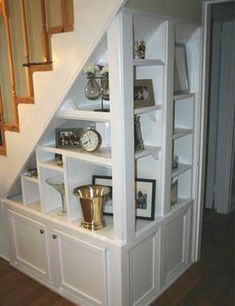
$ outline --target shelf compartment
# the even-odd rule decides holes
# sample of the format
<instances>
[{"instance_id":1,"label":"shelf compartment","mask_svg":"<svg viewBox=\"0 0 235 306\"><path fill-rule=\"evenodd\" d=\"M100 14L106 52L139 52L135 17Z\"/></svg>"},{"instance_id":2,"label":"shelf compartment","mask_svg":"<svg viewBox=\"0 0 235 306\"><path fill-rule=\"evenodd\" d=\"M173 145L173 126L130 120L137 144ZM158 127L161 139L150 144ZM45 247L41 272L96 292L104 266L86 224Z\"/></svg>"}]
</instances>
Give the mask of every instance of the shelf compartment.
<instances>
[{"instance_id":1,"label":"shelf compartment","mask_svg":"<svg viewBox=\"0 0 235 306\"><path fill-rule=\"evenodd\" d=\"M162 106L160 105L156 105L154 106L144 107L135 109L134 112L135 115L138 115L151 112L157 111L162 109Z\"/></svg>"},{"instance_id":2,"label":"shelf compartment","mask_svg":"<svg viewBox=\"0 0 235 306\"><path fill-rule=\"evenodd\" d=\"M49 161L40 162L39 161L38 166L49 169L61 172L63 172L63 166L59 166L54 160L47 160Z\"/></svg>"},{"instance_id":3,"label":"shelf compartment","mask_svg":"<svg viewBox=\"0 0 235 306\"><path fill-rule=\"evenodd\" d=\"M149 146L145 145L145 149L137 152L135 154L135 159L138 159L146 156L151 155L156 159L158 159L158 153L160 152L161 148L160 146Z\"/></svg>"},{"instance_id":4,"label":"shelf compartment","mask_svg":"<svg viewBox=\"0 0 235 306\"><path fill-rule=\"evenodd\" d=\"M24 180L31 182L35 184L38 184L39 182L38 177L31 177L26 174L28 173L26 173L22 175L24 178Z\"/></svg>"},{"instance_id":5,"label":"shelf compartment","mask_svg":"<svg viewBox=\"0 0 235 306\"><path fill-rule=\"evenodd\" d=\"M195 94L193 93L189 93L185 94L178 94L174 95L174 101L180 100L187 99L194 97L195 97Z\"/></svg>"},{"instance_id":6,"label":"shelf compartment","mask_svg":"<svg viewBox=\"0 0 235 306\"><path fill-rule=\"evenodd\" d=\"M75 110L63 109L57 113L56 117L61 119L76 120L93 121L100 122L104 122L111 121L111 116L110 112L104 112L84 110Z\"/></svg>"},{"instance_id":7,"label":"shelf compartment","mask_svg":"<svg viewBox=\"0 0 235 306\"><path fill-rule=\"evenodd\" d=\"M134 59L133 61L133 65L136 66L162 66L166 64L162 61L163 60L158 59Z\"/></svg>"},{"instance_id":8,"label":"shelf compartment","mask_svg":"<svg viewBox=\"0 0 235 306\"><path fill-rule=\"evenodd\" d=\"M111 148L109 147L102 147L96 152L90 153L84 152L81 148L71 149L62 149L56 148L53 146L46 146L48 147L39 148L42 150L46 152L56 153L61 154L65 157L67 157L81 160L90 162L95 164L107 166L111 167L112 166L111 155Z\"/></svg>"},{"instance_id":9,"label":"shelf compartment","mask_svg":"<svg viewBox=\"0 0 235 306\"><path fill-rule=\"evenodd\" d=\"M21 184L22 196L22 200L24 205L30 205L36 201L39 201L39 182L38 178L30 177L26 175L28 174L22 174L21 177Z\"/></svg>"},{"instance_id":10,"label":"shelf compartment","mask_svg":"<svg viewBox=\"0 0 235 306\"><path fill-rule=\"evenodd\" d=\"M173 137L173 140L189 135L193 133L193 130L191 129L175 128L174 133L172 139Z\"/></svg>"},{"instance_id":11,"label":"shelf compartment","mask_svg":"<svg viewBox=\"0 0 235 306\"><path fill-rule=\"evenodd\" d=\"M179 163L177 168L173 169L172 172L171 176L172 178L178 176L183 173L187 171L192 168L190 164L185 164Z\"/></svg>"},{"instance_id":12,"label":"shelf compartment","mask_svg":"<svg viewBox=\"0 0 235 306\"><path fill-rule=\"evenodd\" d=\"M170 210L178 209L178 208L186 205L192 202L194 200L190 198L178 198L177 202L175 204L171 205Z\"/></svg>"}]
</instances>

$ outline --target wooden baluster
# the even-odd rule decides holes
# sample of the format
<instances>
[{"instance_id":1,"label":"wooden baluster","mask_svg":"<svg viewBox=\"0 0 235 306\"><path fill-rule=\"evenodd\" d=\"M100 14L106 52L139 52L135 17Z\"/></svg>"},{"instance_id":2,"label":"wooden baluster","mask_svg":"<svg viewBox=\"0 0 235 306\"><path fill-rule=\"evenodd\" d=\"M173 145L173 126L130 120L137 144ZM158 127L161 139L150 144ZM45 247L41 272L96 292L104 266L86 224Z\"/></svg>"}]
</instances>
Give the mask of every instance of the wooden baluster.
<instances>
[{"instance_id":1,"label":"wooden baluster","mask_svg":"<svg viewBox=\"0 0 235 306\"><path fill-rule=\"evenodd\" d=\"M2 0L0 0L0 16L2 16Z\"/></svg>"},{"instance_id":2,"label":"wooden baluster","mask_svg":"<svg viewBox=\"0 0 235 306\"><path fill-rule=\"evenodd\" d=\"M44 62L50 62L50 52L49 37L47 29L46 18L46 13L45 0L41 0L41 7L42 25L42 57Z\"/></svg>"},{"instance_id":3,"label":"wooden baluster","mask_svg":"<svg viewBox=\"0 0 235 306\"><path fill-rule=\"evenodd\" d=\"M10 78L11 90L12 104L13 120L12 124L9 125L9 129L16 130L18 130L18 120L17 105L16 98L15 79L14 68L13 57L11 39L10 27L9 20L8 12L6 4L6 0L2 0L1 2L2 6L2 15L3 17L6 34L6 43L7 47L8 55L9 72Z\"/></svg>"},{"instance_id":4,"label":"wooden baluster","mask_svg":"<svg viewBox=\"0 0 235 306\"><path fill-rule=\"evenodd\" d=\"M61 0L61 20L62 30L63 32L66 27L67 25L67 11L66 0Z\"/></svg>"},{"instance_id":5,"label":"wooden baluster","mask_svg":"<svg viewBox=\"0 0 235 306\"><path fill-rule=\"evenodd\" d=\"M6 150L5 137L4 128L4 124L3 109L2 100L1 87L0 90L0 154L2 155L6 155Z\"/></svg>"},{"instance_id":6,"label":"wooden baluster","mask_svg":"<svg viewBox=\"0 0 235 306\"><path fill-rule=\"evenodd\" d=\"M29 63L30 65L30 59L29 44L27 28L26 14L25 7L25 2L24 0L20 0L21 16L21 21L23 40L24 49L25 63L29 66L25 67L26 75L26 77L28 85L29 95L32 97L34 95L33 84L32 75L30 72Z\"/></svg>"}]
</instances>

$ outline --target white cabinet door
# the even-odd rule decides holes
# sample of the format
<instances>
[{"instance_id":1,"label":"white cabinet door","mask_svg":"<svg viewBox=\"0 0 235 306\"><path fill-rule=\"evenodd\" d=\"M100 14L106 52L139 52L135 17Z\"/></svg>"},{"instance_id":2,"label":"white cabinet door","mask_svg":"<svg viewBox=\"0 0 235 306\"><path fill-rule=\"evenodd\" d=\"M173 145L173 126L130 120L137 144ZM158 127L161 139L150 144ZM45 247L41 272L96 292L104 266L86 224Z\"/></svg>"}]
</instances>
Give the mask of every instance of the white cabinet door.
<instances>
[{"instance_id":1,"label":"white cabinet door","mask_svg":"<svg viewBox=\"0 0 235 306\"><path fill-rule=\"evenodd\" d=\"M162 235L161 242L162 240L161 251L161 288L163 288L173 281L187 268L190 263L190 248L191 232L190 228L191 224L191 207L181 210L170 218L167 221L162 227Z\"/></svg>"},{"instance_id":2,"label":"white cabinet door","mask_svg":"<svg viewBox=\"0 0 235 306\"><path fill-rule=\"evenodd\" d=\"M51 256L54 265L53 270L57 274L54 281L62 291L77 298L82 305L109 305L108 300L108 296L107 279L109 278L107 274L108 268L108 251L104 248L98 247L54 229L52 237L51 249L53 252Z\"/></svg>"},{"instance_id":3,"label":"white cabinet door","mask_svg":"<svg viewBox=\"0 0 235 306\"><path fill-rule=\"evenodd\" d=\"M44 280L48 280L48 256L46 238L46 229L45 225L41 223L28 218L20 214L13 211L9 210L10 222L10 228L12 244L11 261L13 265L24 270L34 276L39 277Z\"/></svg>"}]
</instances>

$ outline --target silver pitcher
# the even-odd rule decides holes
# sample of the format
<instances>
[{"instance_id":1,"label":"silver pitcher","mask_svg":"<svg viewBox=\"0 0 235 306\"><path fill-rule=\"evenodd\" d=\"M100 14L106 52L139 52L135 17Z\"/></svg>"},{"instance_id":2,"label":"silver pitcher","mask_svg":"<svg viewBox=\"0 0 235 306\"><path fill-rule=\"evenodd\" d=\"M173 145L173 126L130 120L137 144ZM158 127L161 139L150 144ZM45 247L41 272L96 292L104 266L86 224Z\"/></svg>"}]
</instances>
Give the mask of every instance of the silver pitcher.
<instances>
[{"instance_id":1,"label":"silver pitcher","mask_svg":"<svg viewBox=\"0 0 235 306\"><path fill-rule=\"evenodd\" d=\"M101 229L106 226L103 215L103 206L107 197L110 193L110 188L106 186L100 185L82 185L84 186L79 186L74 189L74 195L77 196L80 201L84 220L81 224L81 226L87 229L92 230L97 230Z\"/></svg>"}]
</instances>

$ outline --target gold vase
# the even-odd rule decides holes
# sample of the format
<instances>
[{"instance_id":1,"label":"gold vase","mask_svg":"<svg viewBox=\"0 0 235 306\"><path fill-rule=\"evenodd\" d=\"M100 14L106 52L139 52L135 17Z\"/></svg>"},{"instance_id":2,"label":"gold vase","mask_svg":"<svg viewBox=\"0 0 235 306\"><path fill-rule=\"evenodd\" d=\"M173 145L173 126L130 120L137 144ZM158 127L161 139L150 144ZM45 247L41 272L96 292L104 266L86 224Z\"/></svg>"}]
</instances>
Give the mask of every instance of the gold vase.
<instances>
[{"instance_id":1,"label":"gold vase","mask_svg":"<svg viewBox=\"0 0 235 306\"><path fill-rule=\"evenodd\" d=\"M91 230L97 230L101 229L106 226L106 224L103 215L103 207L106 199L110 192L110 188L106 186L100 185L82 185L84 186L79 186L74 189L74 194L80 200L83 216L83 220L81 224L82 227Z\"/></svg>"}]
</instances>

